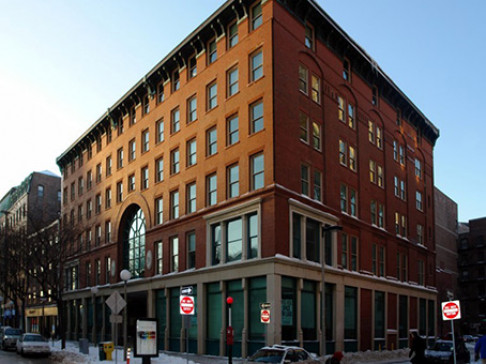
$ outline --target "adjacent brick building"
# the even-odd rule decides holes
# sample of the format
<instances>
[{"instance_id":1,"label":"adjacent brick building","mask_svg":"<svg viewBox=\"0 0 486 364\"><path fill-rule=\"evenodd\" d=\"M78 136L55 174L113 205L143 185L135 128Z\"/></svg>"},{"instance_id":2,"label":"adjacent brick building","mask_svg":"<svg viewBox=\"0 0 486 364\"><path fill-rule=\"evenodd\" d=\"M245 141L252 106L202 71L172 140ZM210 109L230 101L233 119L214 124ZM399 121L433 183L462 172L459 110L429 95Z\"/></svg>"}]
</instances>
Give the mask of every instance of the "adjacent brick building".
<instances>
[{"instance_id":1,"label":"adjacent brick building","mask_svg":"<svg viewBox=\"0 0 486 364\"><path fill-rule=\"evenodd\" d=\"M73 254L65 271L68 333L72 339L98 333L98 340L112 337L108 311L104 302L113 291L123 289L118 273L126 267L136 279L128 281L129 340L133 340L135 321L138 317L155 317L159 323L159 349L186 351L179 305L180 287L192 286L198 309L189 332L189 351L225 355L224 331L228 321L224 298L233 296L234 355L247 356L266 343L299 344L317 353L325 336L328 350L350 351L408 346L409 329L435 336L436 310L433 149L439 131L376 64L314 1L229 1L227 1L112 106L56 160L63 172L63 218L85 228L73 247ZM325 252L325 335L321 323L322 247ZM270 303L272 317L268 326L260 322L260 303ZM327 234L325 230L338 224L343 230ZM96 297L89 288L98 285Z\"/></svg>"},{"instance_id":2,"label":"adjacent brick building","mask_svg":"<svg viewBox=\"0 0 486 364\"><path fill-rule=\"evenodd\" d=\"M461 301L461 308L462 318L460 323L463 334L480 335L486 331L486 218L470 219L468 223L461 223L459 230L459 286Z\"/></svg>"},{"instance_id":3,"label":"adjacent brick building","mask_svg":"<svg viewBox=\"0 0 486 364\"><path fill-rule=\"evenodd\" d=\"M458 277L459 273L458 268L458 207L456 202L455 202L437 188L435 188L435 223L436 245L436 277L438 294L437 298L438 308L437 312L438 326L438 336L445 336L451 329L449 321L442 320L442 316L441 303L459 298L458 293Z\"/></svg>"}]
</instances>

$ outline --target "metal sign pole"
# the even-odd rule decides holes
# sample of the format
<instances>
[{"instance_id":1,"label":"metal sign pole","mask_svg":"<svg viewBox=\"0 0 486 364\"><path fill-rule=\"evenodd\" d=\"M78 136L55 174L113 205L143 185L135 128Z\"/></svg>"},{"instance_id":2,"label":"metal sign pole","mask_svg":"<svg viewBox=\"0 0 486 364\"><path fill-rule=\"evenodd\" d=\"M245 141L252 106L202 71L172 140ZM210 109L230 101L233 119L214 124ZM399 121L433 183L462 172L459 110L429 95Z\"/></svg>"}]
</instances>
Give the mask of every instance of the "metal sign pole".
<instances>
[{"instance_id":1,"label":"metal sign pole","mask_svg":"<svg viewBox=\"0 0 486 364\"><path fill-rule=\"evenodd\" d=\"M453 341L453 352L452 352L454 360L454 364L456 364L456 348L455 341L454 324L454 320L450 320L451 322L452 337Z\"/></svg>"}]
</instances>

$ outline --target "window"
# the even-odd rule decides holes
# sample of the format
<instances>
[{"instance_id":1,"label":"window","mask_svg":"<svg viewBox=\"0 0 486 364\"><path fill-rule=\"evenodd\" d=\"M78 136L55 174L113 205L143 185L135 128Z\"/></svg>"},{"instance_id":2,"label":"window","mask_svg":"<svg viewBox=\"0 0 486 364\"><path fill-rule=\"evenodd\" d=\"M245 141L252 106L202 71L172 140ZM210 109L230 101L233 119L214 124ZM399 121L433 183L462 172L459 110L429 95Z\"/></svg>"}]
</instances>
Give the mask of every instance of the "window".
<instances>
[{"instance_id":1,"label":"window","mask_svg":"<svg viewBox=\"0 0 486 364\"><path fill-rule=\"evenodd\" d=\"M155 199L155 221L156 225L159 225L163 223L163 198L161 197Z\"/></svg>"},{"instance_id":2,"label":"window","mask_svg":"<svg viewBox=\"0 0 486 364\"><path fill-rule=\"evenodd\" d=\"M384 186L384 171L382 166L378 165L377 168L377 182L379 187L383 188Z\"/></svg>"},{"instance_id":3,"label":"window","mask_svg":"<svg viewBox=\"0 0 486 364\"><path fill-rule=\"evenodd\" d=\"M180 111L179 106L171 111L171 133L175 133L179 131L180 129Z\"/></svg>"},{"instance_id":4,"label":"window","mask_svg":"<svg viewBox=\"0 0 486 364\"><path fill-rule=\"evenodd\" d=\"M175 92L179 90L180 88L180 77L179 70L177 70L173 72L172 77L172 92Z\"/></svg>"},{"instance_id":5,"label":"window","mask_svg":"<svg viewBox=\"0 0 486 364\"><path fill-rule=\"evenodd\" d=\"M320 104L320 78L315 75L312 75L311 78L311 97L313 101Z\"/></svg>"},{"instance_id":6,"label":"window","mask_svg":"<svg viewBox=\"0 0 486 364\"><path fill-rule=\"evenodd\" d=\"M309 196L309 167L306 165L301 165L301 191L303 195Z\"/></svg>"},{"instance_id":7,"label":"window","mask_svg":"<svg viewBox=\"0 0 486 364\"><path fill-rule=\"evenodd\" d=\"M304 142L308 143L309 135L308 137L309 131L308 133L309 125L309 117L305 114L301 112L300 113L299 121L300 131L300 140L304 141Z\"/></svg>"},{"instance_id":8,"label":"window","mask_svg":"<svg viewBox=\"0 0 486 364\"><path fill-rule=\"evenodd\" d=\"M385 275L385 247L376 244L372 244L372 273L377 276L384 277Z\"/></svg>"},{"instance_id":9,"label":"window","mask_svg":"<svg viewBox=\"0 0 486 364\"><path fill-rule=\"evenodd\" d=\"M383 133L381 127L377 126L376 127L376 145L379 149L383 149Z\"/></svg>"},{"instance_id":10,"label":"window","mask_svg":"<svg viewBox=\"0 0 486 364\"><path fill-rule=\"evenodd\" d=\"M227 119L227 145L229 146L234 144L238 142L239 140L239 121L238 114L235 114Z\"/></svg>"},{"instance_id":11,"label":"window","mask_svg":"<svg viewBox=\"0 0 486 364\"><path fill-rule=\"evenodd\" d=\"M263 102L264 101L260 100L255 102L250 105L250 130L252 134L260 131L263 130L264 125L263 112Z\"/></svg>"},{"instance_id":12,"label":"window","mask_svg":"<svg viewBox=\"0 0 486 364\"><path fill-rule=\"evenodd\" d=\"M424 229L423 225L419 224L417 224L417 242L421 245L425 244L424 243Z\"/></svg>"},{"instance_id":13,"label":"window","mask_svg":"<svg viewBox=\"0 0 486 364\"><path fill-rule=\"evenodd\" d=\"M206 131L206 136L207 149L206 151L208 157L217 153L217 131L216 127L213 127Z\"/></svg>"},{"instance_id":14,"label":"window","mask_svg":"<svg viewBox=\"0 0 486 364\"><path fill-rule=\"evenodd\" d=\"M422 260L418 260L418 284L422 286L426 285L425 284L425 268L424 261Z\"/></svg>"},{"instance_id":15,"label":"window","mask_svg":"<svg viewBox=\"0 0 486 364\"><path fill-rule=\"evenodd\" d=\"M143 190L148 189L149 185L149 168L146 166L141 169L141 189Z\"/></svg>"},{"instance_id":16,"label":"window","mask_svg":"<svg viewBox=\"0 0 486 364\"><path fill-rule=\"evenodd\" d=\"M321 150L321 128L319 124L318 123L314 121L315 122L312 122L313 144L313 148L317 150Z\"/></svg>"},{"instance_id":17,"label":"window","mask_svg":"<svg viewBox=\"0 0 486 364\"><path fill-rule=\"evenodd\" d=\"M83 177L79 177L78 180L78 196L81 196L84 192L84 181Z\"/></svg>"},{"instance_id":18,"label":"window","mask_svg":"<svg viewBox=\"0 0 486 364\"><path fill-rule=\"evenodd\" d=\"M305 24L305 41L304 43L306 47L312 50L314 49L314 30L309 24Z\"/></svg>"},{"instance_id":19,"label":"window","mask_svg":"<svg viewBox=\"0 0 486 364\"><path fill-rule=\"evenodd\" d=\"M244 259L250 259L258 256L258 243L259 239L258 224L258 216L256 212L251 212L228 220L215 222L210 225L211 253L211 264L214 265L226 262L238 261Z\"/></svg>"},{"instance_id":20,"label":"window","mask_svg":"<svg viewBox=\"0 0 486 364\"><path fill-rule=\"evenodd\" d=\"M356 125L355 120L355 110L353 105L349 104L348 105L348 126L353 129L355 129Z\"/></svg>"},{"instance_id":21,"label":"window","mask_svg":"<svg viewBox=\"0 0 486 364\"><path fill-rule=\"evenodd\" d=\"M130 108L129 115L129 125L131 126L135 124L137 122L136 117L136 110L135 106L134 106Z\"/></svg>"},{"instance_id":22,"label":"window","mask_svg":"<svg viewBox=\"0 0 486 364\"><path fill-rule=\"evenodd\" d=\"M318 171L314 171L314 179L313 184L314 188L313 199L320 201L321 201L322 192L322 174Z\"/></svg>"},{"instance_id":23,"label":"window","mask_svg":"<svg viewBox=\"0 0 486 364\"><path fill-rule=\"evenodd\" d=\"M111 175L112 173L112 158L113 157L109 156L106 159L105 167L106 169L106 175L107 177Z\"/></svg>"},{"instance_id":24,"label":"window","mask_svg":"<svg viewBox=\"0 0 486 364\"><path fill-rule=\"evenodd\" d=\"M339 141L339 160L341 165L346 166L347 166L347 147L346 142L341 139Z\"/></svg>"},{"instance_id":25,"label":"window","mask_svg":"<svg viewBox=\"0 0 486 364\"><path fill-rule=\"evenodd\" d=\"M262 16L262 7L261 2L257 2L259 3L257 4L251 8L251 30L254 30L261 26L263 21Z\"/></svg>"},{"instance_id":26,"label":"window","mask_svg":"<svg viewBox=\"0 0 486 364\"><path fill-rule=\"evenodd\" d=\"M155 161L156 172L155 177L155 183L160 182L164 180L163 171L164 173L164 161L163 157L159 158Z\"/></svg>"},{"instance_id":27,"label":"window","mask_svg":"<svg viewBox=\"0 0 486 364\"><path fill-rule=\"evenodd\" d=\"M303 92L303 93L307 95L308 93L308 70L305 66L301 65L299 65L299 90Z\"/></svg>"},{"instance_id":28,"label":"window","mask_svg":"<svg viewBox=\"0 0 486 364\"><path fill-rule=\"evenodd\" d=\"M101 237L102 233L101 230L101 226L99 225L98 224L95 228L95 246L99 246L101 242Z\"/></svg>"},{"instance_id":29,"label":"window","mask_svg":"<svg viewBox=\"0 0 486 364\"><path fill-rule=\"evenodd\" d=\"M189 71L188 73L189 79L194 78L197 74L197 60L196 56L192 56L189 60Z\"/></svg>"},{"instance_id":30,"label":"window","mask_svg":"<svg viewBox=\"0 0 486 364\"><path fill-rule=\"evenodd\" d=\"M405 237L407 236L407 221L406 216L399 214L401 213L395 212L395 230L396 234L400 236Z\"/></svg>"},{"instance_id":31,"label":"window","mask_svg":"<svg viewBox=\"0 0 486 364\"><path fill-rule=\"evenodd\" d=\"M197 207L196 204L196 183L194 182L189 184L186 187L186 207L187 213L191 213L195 212Z\"/></svg>"},{"instance_id":32,"label":"window","mask_svg":"<svg viewBox=\"0 0 486 364\"><path fill-rule=\"evenodd\" d=\"M123 182L118 182L117 185L117 202L119 203L123 201Z\"/></svg>"},{"instance_id":33,"label":"window","mask_svg":"<svg viewBox=\"0 0 486 364\"><path fill-rule=\"evenodd\" d=\"M105 224L105 243L109 243L111 240L111 223L110 221L106 221Z\"/></svg>"},{"instance_id":34,"label":"window","mask_svg":"<svg viewBox=\"0 0 486 364\"><path fill-rule=\"evenodd\" d=\"M345 101L342 97L338 96L338 119L343 122L345 122Z\"/></svg>"},{"instance_id":35,"label":"window","mask_svg":"<svg viewBox=\"0 0 486 364\"><path fill-rule=\"evenodd\" d=\"M400 198L405 201L406 199L406 192L405 181L401 180L400 183Z\"/></svg>"},{"instance_id":36,"label":"window","mask_svg":"<svg viewBox=\"0 0 486 364\"><path fill-rule=\"evenodd\" d=\"M86 265L86 284L87 286L91 286L92 284L92 271L91 262L87 262Z\"/></svg>"},{"instance_id":37,"label":"window","mask_svg":"<svg viewBox=\"0 0 486 364\"><path fill-rule=\"evenodd\" d=\"M217 46L216 39L212 39L208 44L208 64L210 64L216 61L217 59Z\"/></svg>"},{"instance_id":38,"label":"window","mask_svg":"<svg viewBox=\"0 0 486 364\"><path fill-rule=\"evenodd\" d=\"M117 130L117 135L119 136L123 134L124 130L124 126L123 117L120 117L118 121Z\"/></svg>"},{"instance_id":39,"label":"window","mask_svg":"<svg viewBox=\"0 0 486 364\"><path fill-rule=\"evenodd\" d=\"M376 163L376 162L372 160L369 161L369 166L370 182L375 183L377 182Z\"/></svg>"},{"instance_id":40,"label":"window","mask_svg":"<svg viewBox=\"0 0 486 364\"><path fill-rule=\"evenodd\" d=\"M96 169L96 181L97 183L101 182L102 176L102 167L101 163L99 164L97 164Z\"/></svg>"},{"instance_id":41,"label":"window","mask_svg":"<svg viewBox=\"0 0 486 364\"><path fill-rule=\"evenodd\" d=\"M238 164L235 164L228 167L227 168L227 198L231 198L236 197L239 195L239 168Z\"/></svg>"},{"instance_id":42,"label":"window","mask_svg":"<svg viewBox=\"0 0 486 364\"><path fill-rule=\"evenodd\" d=\"M370 121L368 121L368 138L370 142L370 143L375 144L376 142L375 130L375 126L374 122Z\"/></svg>"},{"instance_id":43,"label":"window","mask_svg":"<svg viewBox=\"0 0 486 364\"><path fill-rule=\"evenodd\" d=\"M149 130L147 129L143 131L142 132L142 138L141 136L142 142L142 153L149 151Z\"/></svg>"},{"instance_id":44,"label":"window","mask_svg":"<svg viewBox=\"0 0 486 364\"><path fill-rule=\"evenodd\" d=\"M187 254L187 269L190 269L195 268L196 264L196 235L194 231L187 233L186 238L187 250L186 248Z\"/></svg>"},{"instance_id":45,"label":"window","mask_svg":"<svg viewBox=\"0 0 486 364\"><path fill-rule=\"evenodd\" d=\"M218 83L214 82L207 86L207 109L210 110L216 107L217 105L217 84Z\"/></svg>"},{"instance_id":46,"label":"window","mask_svg":"<svg viewBox=\"0 0 486 364\"><path fill-rule=\"evenodd\" d=\"M159 143L164 141L164 121L163 119L159 119L156 123L156 142Z\"/></svg>"},{"instance_id":47,"label":"window","mask_svg":"<svg viewBox=\"0 0 486 364\"><path fill-rule=\"evenodd\" d=\"M171 264L170 269L171 267L171 272L177 272L179 268L179 238L176 236L169 238L170 242L171 258Z\"/></svg>"},{"instance_id":48,"label":"window","mask_svg":"<svg viewBox=\"0 0 486 364\"><path fill-rule=\"evenodd\" d=\"M176 148L170 152L171 162L171 175L176 174L180 172L180 155L179 148Z\"/></svg>"},{"instance_id":49,"label":"window","mask_svg":"<svg viewBox=\"0 0 486 364\"><path fill-rule=\"evenodd\" d=\"M112 196L111 188L107 188L105 191L105 209L107 209L111 208L111 204Z\"/></svg>"},{"instance_id":50,"label":"window","mask_svg":"<svg viewBox=\"0 0 486 364\"><path fill-rule=\"evenodd\" d=\"M160 103L164 101L165 99L164 87L163 82L160 82L157 89L157 99L158 103Z\"/></svg>"},{"instance_id":51,"label":"window","mask_svg":"<svg viewBox=\"0 0 486 364\"><path fill-rule=\"evenodd\" d=\"M135 174L132 174L128 176L128 191L130 192L134 191L136 186L135 185Z\"/></svg>"},{"instance_id":52,"label":"window","mask_svg":"<svg viewBox=\"0 0 486 364\"><path fill-rule=\"evenodd\" d=\"M263 75L263 53L261 49L252 54L250 57L250 81L255 81L262 77Z\"/></svg>"},{"instance_id":53,"label":"window","mask_svg":"<svg viewBox=\"0 0 486 364\"><path fill-rule=\"evenodd\" d=\"M401 144L399 147L399 160L400 164L404 166L405 164L405 149Z\"/></svg>"},{"instance_id":54,"label":"window","mask_svg":"<svg viewBox=\"0 0 486 364\"><path fill-rule=\"evenodd\" d=\"M105 283L110 283L111 271L111 257L105 257Z\"/></svg>"},{"instance_id":55,"label":"window","mask_svg":"<svg viewBox=\"0 0 486 364\"><path fill-rule=\"evenodd\" d=\"M341 265L343 269L347 269L353 271L357 271L358 267L358 258L357 260L358 250L357 237L351 236L345 233L341 233Z\"/></svg>"},{"instance_id":56,"label":"window","mask_svg":"<svg viewBox=\"0 0 486 364\"><path fill-rule=\"evenodd\" d=\"M136 156L136 141L137 140L133 139L129 141L129 161L131 161L135 160Z\"/></svg>"},{"instance_id":57,"label":"window","mask_svg":"<svg viewBox=\"0 0 486 364\"><path fill-rule=\"evenodd\" d=\"M101 194L97 194L95 198L95 213L98 214L101 212L102 200Z\"/></svg>"},{"instance_id":58,"label":"window","mask_svg":"<svg viewBox=\"0 0 486 364\"><path fill-rule=\"evenodd\" d=\"M349 146L349 168L353 171L357 171L357 154L356 150L353 146Z\"/></svg>"},{"instance_id":59,"label":"window","mask_svg":"<svg viewBox=\"0 0 486 364\"><path fill-rule=\"evenodd\" d=\"M156 255L156 274L163 274L163 245L162 241L159 241L155 243Z\"/></svg>"},{"instance_id":60,"label":"window","mask_svg":"<svg viewBox=\"0 0 486 364\"><path fill-rule=\"evenodd\" d=\"M93 209L92 205L92 201L90 198L86 203L86 215L87 219L90 219L92 214L92 209Z\"/></svg>"},{"instance_id":61,"label":"window","mask_svg":"<svg viewBox=\"0 0 486 364\"><path fill-rule=\"evenodd\" d=\"M415 176L419 179L423 178L422 177L422 165L420 160L416 158L415 159Z\"/></svg>"},{"instance_id":62,"label":"window","mask_svg":"<svg viewBox=\"0 0 486 364\"><path fill-rule=\"evenodd\" d=\"M227 71L227 97L233 96L235 94L239 91L239 76L238 67L234 67Z\"/></svg>"},{"instance_id":63,"label":"window","mask_svg":"<svg viewBox=\"0 0 486 364\"><path fill-rule=\"evenodd\" d=\"M197 151L196 138L193 138L186 143L187 165L188 166L192 166L196 164L197 160L197 154L196 156Z\"/></svg>"},{"instance_id":64,"label":"window","mask_svg":"<svg viewBox=\"0 0 486 364\"><path fill-rule=\"evenodd\" d=\"M146 95L143 98L143 114L145 115L149 113L150 112L150 108L149 97L150 96Z\"/></svg>"},{"instance_id":65,"label":"window","mask_svg":"<svg viewBox=\"0 0 486 364\"><path fill-rule=\"evenodd\" d=\"M258 153L250 157L251 173L251 181L250 185L252 190L260 189L264 187L264 157L263 153Z\"/></svg>"},{"instance_id":66,"label":"window","mask_svg":"<svg viewBox=\"0 0 486 364\"><path fill-rule=\"evenodd\" d=\"M187 104L187 122L189 123L197 120L197 98L196 96L192 96L192 97L188 99Z\"/></svg>"},{"instance_id":67,"label":"window","mask_svg":"<svg viewBox=\"0 0 486 364\"><path fill-rule=\"evenodd\" d=\"M349 82L350 80L351 71L350 68L350 64L348 60L346 59L344 59L343 62L343 79Z\"/></svg>"},{"instance_id":68,"label":"window","mask_svg":"<svg viewBox=\"0 0 486 364\"><path fill-rule=\"evenodd\" d=\"M377 106L378 104L378 90L376 86L373 86L372 89L372 96L371 101L372 105Z\"/></svg>"},{"instance_id":69,"label":"window","mask_svg":"<svg viewBox=\"0 0 486 364\"><path fill-rule=\"evenodd\" d=\"M228 27L228 48L232 48L233 47L237 44L239 39L238 34L238 26L237 22L232 22Z\"/></svg>"},{"instance_id":70,"label":"window","mask_svg":"<svg viewBox=\"0 0 486 364\"><path fill-rule=\"evenodd\" d=\"M179 216L179 191L177 190L173 190L175 191L170 192L170 218L173 219L177 219Z\"/></svg>"},{"instance_id":71,"label":"window","mask_svg":"<svg viewBox=\"0 0 486 364\"><path fill-rule=\"evenodd\" d=\"M215 173L206 177L206 205L209 206L215 205L217 202L217 177L216 173Z\"/></svg>"},{"instance_id":72,"label":"window","mask_svg":"<svg viewBox=\"0 0 486 364\"><path fill-rule=\"evenodd\" d=\"M416 191L416 209L420 211L423 211L423 204L422 193L420 191Z\"/></svg>"},{"instance_id":73,"label":"window","mask_svg":"<svg viewBox=\"0 0 486 364\"><path fill-rule=\"evenodd\" d=\"M341 184L340 191L340 203L341 211L355 217L357 216L357 195L356 190L344 184Z\"/></svg>"}]
</instances>

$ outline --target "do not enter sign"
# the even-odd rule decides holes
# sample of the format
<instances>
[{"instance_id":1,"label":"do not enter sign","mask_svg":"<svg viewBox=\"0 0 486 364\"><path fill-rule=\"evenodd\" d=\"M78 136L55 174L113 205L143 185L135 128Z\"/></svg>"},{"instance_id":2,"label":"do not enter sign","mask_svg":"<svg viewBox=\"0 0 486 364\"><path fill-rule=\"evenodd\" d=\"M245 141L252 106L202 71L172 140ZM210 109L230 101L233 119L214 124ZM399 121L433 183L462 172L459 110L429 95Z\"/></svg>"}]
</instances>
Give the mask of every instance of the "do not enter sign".
<instances>
[{"instance_id":1,"label":"do not enter sign","mask_svg":"<svg viewBox=\"0 0 486 364\"><path fill-rule=\"evenodd\" d=\"M194 311L195 305L193 296L180 296L180 313L183 315L194 315Z\"/></svg>"},{"instance_id":2,"label":"do not enter sign","mask_svg":"<svg viewBox=\"0 0 486 364\"><path fill-rule=\"evenodd\" d=\"M459 301L450 301L448 302L442 302L442 308L443 320L452 320L459 319L461 318L460 303Z\"/></svg>"},{"instance_id":3,"label":"do not enter sign","mask_svg":"<svg viewBox=\"0 0 486 364\"><path fill-rule=\"evenodd\" d=\"M266 309L262 309L261 312L261 323L268 324L270 323L270 310Z\"/></svg>"}]
</instances>

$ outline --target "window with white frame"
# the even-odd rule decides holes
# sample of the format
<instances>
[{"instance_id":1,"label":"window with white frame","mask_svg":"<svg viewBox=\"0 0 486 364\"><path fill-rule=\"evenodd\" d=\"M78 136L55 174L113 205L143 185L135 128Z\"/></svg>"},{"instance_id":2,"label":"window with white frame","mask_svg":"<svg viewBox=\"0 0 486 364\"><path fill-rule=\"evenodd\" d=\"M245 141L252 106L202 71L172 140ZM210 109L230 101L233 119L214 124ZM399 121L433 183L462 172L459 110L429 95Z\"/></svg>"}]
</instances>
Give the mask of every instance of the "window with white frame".
<instances>
[{"instance_id":1,"label":"window with white frame","mask_svg":"<svg viewBox=\"0 0 486 364\"><path fill-rule=\"evenodd\" d=\"M163 217L163 198L161 197L159 197L155 199L155 221L156 225L158 225L162 224L164 220Z\"/></svg>"},{"instance_id":2,"label":"window with white frame","mask_svg":"<svg viewBox=\"0 0 486 364\"><path fill-rule=\"evenodd\" d=\"M227 71L227 97L230 97L236 94L239 90L239 71L237 66L234 67Z\"/></svg>"},{"instance_id":3,"label":"window with white frame","mask_svg":"<svg viewBox=\"0 0 486 364\"><path fill-rule=\"evenodd\" d=\"M307 67L303 66L304 65L299 65L299 90L305 94L307 95L308 93L308 71Z\"/></svg>"},{"instance_id":4,"label":"window with white frame","mask_svg":"<svg viewBox=\"0 0 486 364\"><path fill-rule=\"evenodd\" d=\"M189 183L186 187L186 207L187 213L191 213L196 212L197 205L196 204L196 182L191 182L193 183Z\"/></svg>"},{"instance_id":5,"label":"window with white frame","mask_svg":"<svg viewBox=\"0 0 486 364\"><path fill-rule=\"evenodd\" d=\"M263 77L263 53L262 49L260 49L250 55L250 81L253 82Z\"/></svg>"},{"instance_id":6,"label":"window with white frame","mask_svg":"<svg viewBox=\"0 0 486 364\"><path fill-rule=\"evenodd\" d=\"M193 122L197 120L197 97L194 95L187 100L187 123L189 123Z\"/></svg>"},{"instance_id":7,"label":"window with white frame","mask_svg":"<svg viewBox=\"0 0 486 364\"><path fill-rule=\"evenodd\" d=\"M177 272L179 269L179 240L178 236L174 236L169 238L170 246L170 252L171 262L170 266L171 272Z\"/></svg>"},{"instance_id":8,"label":"window with white frame","mask_svg":"<svg viewBox=\"0 0 486 364\"><path fill-rule=\"evenodd\" d=\"M239 166L237 163L227 167L227 198L231 198L239 196Z\"/></svg>"},{"instance_id":9,"label":"window with white frame","mask_svg":"<svg viewBox=\"0 0 486 364\"><path fill-rule=\"evenodd\" d=\"M187 269L191 269L196 267L196 233L193 231L186 233L186 237L187 265Z\"/></svg>"},{"instance_id":10,"label":"window with white frame","mask_svg":"<svg viewBox=\"0 0 486 364\"><path fill-rule=\"evenodd\" d=\"M420 191L416 191L416 209L420 211L423 211L423 200L422 193Z\"/></svg>"},{"instance_id":11,"label":"window with white frame","mask_svg":"<svg viewBox=\"0 0 486 364\"><path fill-rule=\"evenodd\" d=\"M357 237L350 235L346 233L341 233L341 266L345 269L352 271L358 271L358 241Z\"/></svg>"},{"instance_id":12,"label":"window with white frame","mask_svg":"<svg viewBox=\"0 0 486 364\"><path fill-rule=\"evenodd\" d=\"M301 112L300 113L299 121L300 133L300 140L304 141L304 142L308 143L309 139L309 118L305 113Z\"/></svg>"},{"instance_id":13,"label":"window with white frame","mask_svg":"<svg viewBox=\"0 0 486 364\"><path fill-rule=\"evenodd\" d=\"M301 193L304 195L309 196L310 190L310 186L309 188L310 183L309 178L309 168L307 165L303 164L301 166Z\"/></svg>"},{"instance_id":14,"label":"window with white frame","mask_svg":"<svg viewBox=\"0 0 486 364\"><path fill-rule=\"evenodd\" d=\"M186 148L187 160L186 162L188 167L191 166L195 165L197 162L197 149L196 138L193 138L186 143Z\"/></svg>"},{"instance_id":15,"label":"window with white frame","mask_svg":"<svg viewBox=\"0 0 486 364\"><path fill-rule=\"evenodd\" d=\"M156 274L163 274L163 242L161 241L157 241L156 243L155 241L156 257L156 263L155 267L156 271Z\"/></svg>"}]
</instances>

